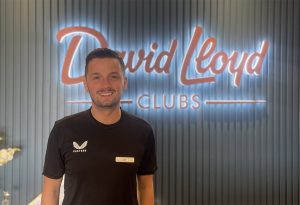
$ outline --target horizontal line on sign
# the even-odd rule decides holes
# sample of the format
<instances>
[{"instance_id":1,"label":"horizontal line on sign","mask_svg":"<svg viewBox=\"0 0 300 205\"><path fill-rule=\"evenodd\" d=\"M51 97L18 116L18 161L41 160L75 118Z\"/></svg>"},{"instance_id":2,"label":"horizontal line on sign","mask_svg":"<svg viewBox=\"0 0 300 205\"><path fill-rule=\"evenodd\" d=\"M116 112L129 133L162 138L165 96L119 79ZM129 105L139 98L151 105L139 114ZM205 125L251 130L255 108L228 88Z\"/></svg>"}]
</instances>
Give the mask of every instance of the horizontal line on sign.
<instances>
[{"instance_id":1,"label":"horizontal line on sign","mask_svg":"<svg viewBox=\"0 0 300 205\"><path fill-rule=\"evenodd\" d=\"M206 100L205 99L204 104L251 104L266 103L266 100Z\"/></svg>"},{"instance_id":2,"label":"horizontal line on sign","mask_svg":"<svg viewBox=\"0 0 300 205\"><path fill-rule=\"evenodd\" d=\"M70 100L65 102L68 102L66 103L79 104L88 104L93 102L90 100ZM122 104L131 104L132 102L132 100L130 99L124 99L120 101Z\"/></svg>"},{"instance_id":3,"label":"horizontal line on sign","mask_svg":"<svg viewBox=\"0 0 300 205\"><path fill-rule=\"evenodd\" d=\"M132 100L130 99L124 99L119 102L124 103L126 103L131 104L132 102Z\"/></svg>"}]
</instances>

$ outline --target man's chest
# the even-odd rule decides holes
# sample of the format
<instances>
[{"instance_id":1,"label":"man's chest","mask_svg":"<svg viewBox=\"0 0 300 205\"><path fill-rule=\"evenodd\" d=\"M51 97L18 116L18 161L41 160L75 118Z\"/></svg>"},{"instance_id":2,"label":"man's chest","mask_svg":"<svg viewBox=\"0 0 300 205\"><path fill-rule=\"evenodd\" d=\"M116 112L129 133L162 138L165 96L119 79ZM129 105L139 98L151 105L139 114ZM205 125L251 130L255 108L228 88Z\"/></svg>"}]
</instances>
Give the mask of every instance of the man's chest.
<instances>
[{"instance_id":1,"label":"man's chest","mask_svg":"<svg viewBox=\"0 0 300 205\"><path fill-rule=\"evenodd\" d=\"M100 134L84 135L74 135L68 136L64 142L63 147L61 151L63 159L65 163L65 170L66 174L79 175L83 175L93 173L101 173L106 174L117 173L115 174L124 173L132 174L136 173L145 150L145 144L136 137L128 136L129 135L98 133Z\"/></svg>"}]
</instances>

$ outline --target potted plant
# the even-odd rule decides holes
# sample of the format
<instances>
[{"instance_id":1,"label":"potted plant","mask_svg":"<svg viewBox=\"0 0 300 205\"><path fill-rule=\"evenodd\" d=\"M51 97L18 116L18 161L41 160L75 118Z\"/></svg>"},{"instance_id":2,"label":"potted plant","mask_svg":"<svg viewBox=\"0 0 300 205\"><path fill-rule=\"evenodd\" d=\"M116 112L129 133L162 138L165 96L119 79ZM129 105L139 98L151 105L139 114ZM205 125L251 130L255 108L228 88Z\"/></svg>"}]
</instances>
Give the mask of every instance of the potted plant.
<instances>
[{"instance_id":1,"label":"potted plant","mask_svg":"<svg viewBox=\"0 0 300 205\"><path fill-rule=\"evenodd\" d=\"M7 163L12 160L15 153L16 152L20 151L20 148L15 148L17 147L12 148L2 148L2 147L4 143L5 135L5 133L4 132L0 130L0 147L1 148L0 151L0 166L2 166L6 164ZM8 192L4 191L3 192L3 196L2 205L9 205L10 203L10 194Z\"/></svg>"},{"instance_id":2,"label":"potted plant","mask_svg":"<svg viewBox=\"0 0 300 205\"><path fill-rule=\"evenodd\" d=\"M4 148L0 149L0 162L0 166L2 166L12 160L15 153L16 152L20 151L20 148L19 148L13 147L15 148ZM5 133L2 131L0 131L0 148L3 146L5 137Z\"/></svg>"}]
</instances>

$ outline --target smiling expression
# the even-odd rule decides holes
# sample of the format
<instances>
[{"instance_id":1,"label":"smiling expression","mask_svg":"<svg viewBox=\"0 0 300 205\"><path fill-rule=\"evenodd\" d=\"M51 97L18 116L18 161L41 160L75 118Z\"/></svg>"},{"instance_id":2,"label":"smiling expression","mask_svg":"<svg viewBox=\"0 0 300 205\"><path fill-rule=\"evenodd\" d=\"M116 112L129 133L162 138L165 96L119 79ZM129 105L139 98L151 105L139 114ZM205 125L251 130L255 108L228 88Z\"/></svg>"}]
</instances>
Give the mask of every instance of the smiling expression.
<instances>
[{"instance_id":1,"label":"smiling expression","mask_svg":"<svg viewBox=\"0 0 300 205\"><path fill-rule=\"evenodd\" d=\"M88 69L86 77L85 88L89 93L91 97L93 105L99 108L112 109L120 106L120 101L123 91L123 90L127 88L127 79L122 71L120 64L118 60L114 58L110 58L95 58L90 61L88 65Z\"/></svg>"}]
</instances>

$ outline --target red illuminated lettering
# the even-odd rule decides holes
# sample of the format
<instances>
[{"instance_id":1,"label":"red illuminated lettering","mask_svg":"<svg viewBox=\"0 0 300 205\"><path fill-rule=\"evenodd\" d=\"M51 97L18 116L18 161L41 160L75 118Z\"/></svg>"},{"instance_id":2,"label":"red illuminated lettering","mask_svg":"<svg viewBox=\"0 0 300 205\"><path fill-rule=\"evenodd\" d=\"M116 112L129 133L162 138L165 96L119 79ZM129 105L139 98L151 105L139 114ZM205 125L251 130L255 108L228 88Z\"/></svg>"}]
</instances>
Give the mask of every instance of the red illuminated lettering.
<instances>
[{"instance_id":1,"label":"red illuminated lettering","mask_svg":"<svg viewBox=\"0 0 300 205\"><path fill-rule=\"evenodd\" d=\"M200 102L197 98L201 97L197 95L192 95L191 98L192 102L196 103L191 106L193 110L194 109L199 109L200 107Z\"/></svg>"},{"instance_id":2,"label":"red illuminated lettering","mask_svg":"<svg viewBox=\"0 0 300 205\"><path fill-rule=\"evenodd\" d=\"M226 71L233 76L233 83L236 87L240 86L241 80L244 73L251 75L261 75L262 65L267 53L269 46L268 41L263 41L259 51L251 53L234 51L229 55L223 51L215 51L217 47L217 39L210 37L204 40L194 61L194 69L200 76L188 77L189 69L193 69L193 66L189 66L201 36L203 32L202 28L197 26L194 31L188 48L184 56L180 71L180 82L184 85L189 85L205 83L211 83L216 81L216 76ZM178 44L177 40L172 40L168 50L159 52L155 60L155 53L157 52L159 45L155 42L151 43L149 53L146 53L144 49L141 49L137 51L118 51L122 58L124 58L126 69L131 73L137 72L142 66L144 63L144 70L147 74L152 72L169 74L172 67L171 64L175 54ZM88 35L95 39L100 45L100 47L107 47L109 46L103 35L99 32L90 28L84 27L70 27L60 30L57 34L57 39L60 43L67 36L73 35L67 50L64 61L62 71L62 82L65 84L71 84L82 83L84 80L84 76L70 77L70 71L72 66L72 62L82 39L83 35ZM135 58L137 60L135 64L133 63ZM206 74L203 76L200 74Z\"/></svg>"},{"instance_id":3,"label":"red illuminated lettering","mask_svg":"<svg viewBox=\"0 0 300 205\"><path fill-rule=\"evenodd\" d=\"M199 74L205 73L209 71L216 75L220 74L224 72L226 68L228 68L228 72L234 76L233 83L237 88L240 84L244 69L248 75L252 74L259 75L261 72L263 61L265 57L268 50L269 44L267 41L263 41L259 52L255 52L251 54L244 52L241 55L241 60L237 63L238 57L238 52L234 51L229 57L224 51L219 51L214 53L217 43L215 38L210 37L204 41L196 58L196 69ZM193 78L188 79L187 76L189 63L198 43L199 40L202 34L202 30L200 27L196 27L189 47L184 59L182 66L180 79L182 84L188 85L211 82L215 82L216 80L214 76L209 76ZM209 58L210 60L207 66L203 66L203 62L208 60ZM218 69L218 59L221 65ZM237 64L238 64L235 68L234 66Z\"/></svg>"},{"instance_id":4,"label":"red illuminated lettering","mask_svg":"<svg viewBox=\"0 0 300 205\"><path fill-rule=\"evenodd\" d=\"M146 94L139 96L137 100L137 104L139 108L144 109L149 109L150 107L150 96ZM145 98L146 96L148 100L148 104L146 105L143 103L142 102L143 98Z\"/></svg>"}]
</instances>

